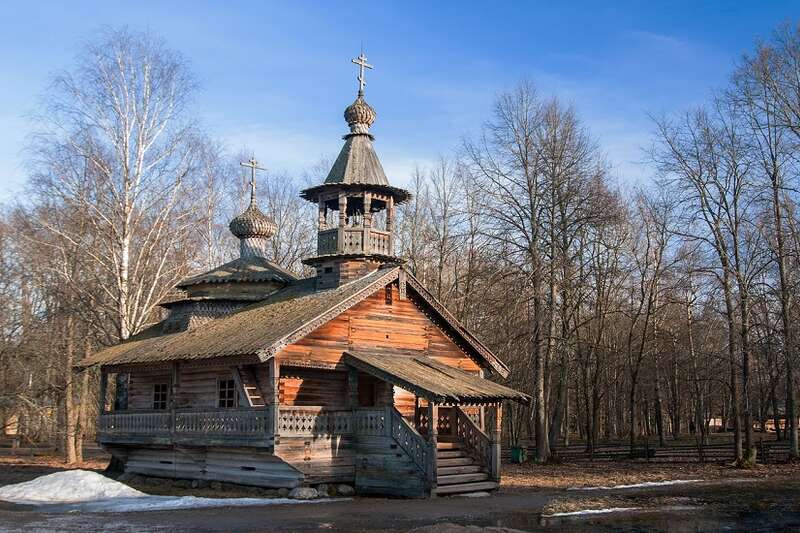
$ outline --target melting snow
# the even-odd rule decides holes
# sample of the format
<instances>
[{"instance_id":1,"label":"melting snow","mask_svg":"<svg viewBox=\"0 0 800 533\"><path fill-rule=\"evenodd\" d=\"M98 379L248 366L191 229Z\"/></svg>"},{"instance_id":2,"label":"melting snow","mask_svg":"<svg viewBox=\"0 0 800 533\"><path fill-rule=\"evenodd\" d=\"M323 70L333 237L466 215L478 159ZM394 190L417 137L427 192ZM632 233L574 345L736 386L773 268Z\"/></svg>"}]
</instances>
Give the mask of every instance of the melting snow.
<instances>
[{"instance_id":1,"label":"melting snow","mask_svg":"<svg viewBox=\"0 0 800 533\"><path fill-rule=\"evenodd\" d=\"M612 490L619 489L642 488L656 487L685 484L696 483L704 481L700 479L694 479L690 480L677 480L653 482L646 482L635 484L624 485L606 486L582 487L571 487L566 490L580 491L597 490Z\"/></svg>"},{"instance_id":2,"label":"melting snow","mask_svg":"<svg viewBox=\"0 0 800 533\"><path fill-rule=\"evenodd\" d=\"M583 515L604 514L608 513L621 512L633 511L639 508L632 508L616 507L614 508L596 509L576 511L555 513L548 515L544 515L549 518L553 517L578 516Z\"/></svg>"},{"instance_id":3,"label":"melting snow","mask_svg":"<svg viewBox=\"0 0 800 533\"><path fill-rule=\"evenodd\" d=\"M43 476L27 482L0 487L0 500L21 504L36 505L49 512L125 512L167 510L208 507L272 505L283 504L316 503L338 501L343 499L325 499L309 501L303 501L284 498L203 498L191 496L152 496L94 472L82 470L69 470Z\"/></svg>"},{"instance_id":4,"label":"melting snow","mask_svg":"<svg viewBox=\"0 0 800 533\"><path fill-rule=\"evenodd\" d=\"M0 500L23 504L73 503L112 498L127 498L144 497L146 494L95 472L83 470L68 470L39 477L30 481L8 486L0 487Z\"/></svg>"}]
</instances>

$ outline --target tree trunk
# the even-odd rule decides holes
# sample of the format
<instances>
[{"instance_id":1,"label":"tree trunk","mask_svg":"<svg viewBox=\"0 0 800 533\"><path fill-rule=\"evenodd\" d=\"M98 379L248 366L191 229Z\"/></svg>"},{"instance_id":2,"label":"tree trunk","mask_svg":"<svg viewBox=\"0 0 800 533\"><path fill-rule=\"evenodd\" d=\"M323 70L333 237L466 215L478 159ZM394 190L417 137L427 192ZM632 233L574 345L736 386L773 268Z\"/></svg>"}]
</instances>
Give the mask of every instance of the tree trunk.
<instances>
[{"instance_id":1,"label":"tree trunk","mask_svg":"<svg viewBox=\"0 0 800 533\"><path fill-rule=\"evenodd\" d=\"M65 364L66 368L65 373L66 383L64 389L64 402L65 424L64 447L65 459L68 464L74 464L77 460L77 456L75 444L77 417L77 412L75 408L73 385L75 374L73 366L74 364L74 322L72 316L66 318L65 333Z\"/></svg>"}]
</instances>

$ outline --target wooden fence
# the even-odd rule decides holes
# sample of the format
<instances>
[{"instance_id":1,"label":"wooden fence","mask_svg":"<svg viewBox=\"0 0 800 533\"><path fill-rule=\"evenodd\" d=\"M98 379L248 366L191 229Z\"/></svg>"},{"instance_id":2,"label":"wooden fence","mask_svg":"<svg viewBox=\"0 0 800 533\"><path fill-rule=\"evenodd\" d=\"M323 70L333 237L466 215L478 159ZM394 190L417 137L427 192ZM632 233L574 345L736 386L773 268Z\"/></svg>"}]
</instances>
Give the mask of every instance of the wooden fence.
<instances>
[{"instance_id":1,"label":"wooden fence","mask_svg":"<svg viewBox=\"0 0 800 533\"><path fill-rule=\"evenodd\" d=\"M624 461L631 460L668 463L709 462L734 462L733 442L712 442L702 447L702 454L696 445L681 443L669 443L662 447L655 443L638 443L632 455L630 445L619 443L599 444L589 451L584 443L557 447L553 452L558 459L565 462L606 461ZM759 462L780 462L788 459L789 447L787 441L780 441L763 439L756 441L757 457ZM534 457L536 447L525 441L521 446L525 448L528 458ZM510 461L510 447L503 447L503 461Z\"/></svg>"}]
</instances>

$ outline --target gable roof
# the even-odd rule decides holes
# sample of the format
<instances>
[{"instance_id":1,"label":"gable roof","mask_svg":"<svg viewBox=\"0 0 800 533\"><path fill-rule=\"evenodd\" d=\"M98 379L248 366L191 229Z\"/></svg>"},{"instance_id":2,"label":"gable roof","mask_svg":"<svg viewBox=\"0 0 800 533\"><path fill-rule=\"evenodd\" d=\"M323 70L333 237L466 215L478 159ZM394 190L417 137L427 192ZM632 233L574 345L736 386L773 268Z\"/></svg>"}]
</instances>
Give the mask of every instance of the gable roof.
<instances>
[{"instance_id":1,"label":"gable roof","mask_svg":"<svg viewBox=\"0 0 800 533\"><path fill-rule=\"evenodd\" d=\"M314 277L301 280L274 293L264 300L225 317L211 321L198 328L153 337L154 326L120 344L95 353L78 363L83 367L96 364L113 365L181 360L190 360L249 355L256 355L264 362L278 351L348 309L397 277L399 267L381 269L334 289L317 291Z\"/></svg>"},{"instance_id":2,"label":"gable roof","mask_svg":"<svg viewBox=\"0 0 800 533\"><path fill-rule=\"evenodd\" d=\"M290 272L262 257L254 256L241 257L203 273L187 278L176 286L180 288L203 283L248 282L255 282L274 281L286 283L299 280L296 276Z\"/></svg>"},{"instance_id":3,"label":"gable roof","mask_svg":"<svg viewBox=\"0 0 800 533\"><path fill-rule=\"evenodd\" d=\"M350 349L345 352L345 362L352 367L386 381L433 402L442 403L464 403L481 404L492 403L506 399L529 403L530 397L515 390L480 377L475 374L443 364L430 357L409 351L397 350L392 352L391 356L382 355Z\"/></svg>"},{"instance_id":4,"label":"gable roof","mask_svg":"<svg viewBox=\"0 0 800 533\"><path fill-rule=\"evenodd\" d=\"M228 316L216 319L194 329L161 335L161 322L120 344L95 353L79 362L78 366L84 367L96 364L115 365L244 356L256 356L262 361L266 361L286 346L302 338L401 276L411 290L432 312L430 317L465 353L489 367L503 377L508 375L508 367L449 313L404 267L387 265L367 275L333 289L317 291L315 277L296 281L268 296L264 299Z\"/></svg>"},{"instance_id":5,"label":"gable roof","mask_svg":"<svg viewBox=\"0 0 800 533\"><path fill-rule=\"evenodd\" d=\"M404 272L408 284L413 290L444 322L444 326L451 329L456 336L463 340L460 344L457 339L452 339L464 349L465 348L473 350L479 354L481 359L485 361L504 378L508 376L509 372L509 368L481 341L464 326L448 311L446 307L433 296L414 276L407 272Z\"/></svg>"}]
</instances>

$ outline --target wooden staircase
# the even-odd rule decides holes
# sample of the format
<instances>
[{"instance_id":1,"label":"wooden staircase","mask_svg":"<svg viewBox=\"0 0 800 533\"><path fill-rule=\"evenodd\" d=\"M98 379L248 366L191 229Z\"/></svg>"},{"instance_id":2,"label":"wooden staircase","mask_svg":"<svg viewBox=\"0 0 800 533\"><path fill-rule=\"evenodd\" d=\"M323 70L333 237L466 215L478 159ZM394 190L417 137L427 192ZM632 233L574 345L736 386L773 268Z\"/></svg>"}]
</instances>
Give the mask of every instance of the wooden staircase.
<instances>
[{"instance_id":1,"label":"wooden staircase","mask_svg":"<svg viewBox=\"0 0 800 533\"><path fill-rule=\"evenodd\" d=\"M241 367L233 374L243 391L249 407L262 407L266 405L264 397L252 368L246 367Z\"/></svg>"},{"instance_id":2,"label":"wooden staircase","mask_svg":"<svg viewBox=\"0 0 800 533\"><path fill-rule=\"evenodd\" d=\"M498 483L490 480L490 475L487 469L477 463L462 450L462 443L456 439L444 437L445 441L437 441L437 486L434 492L436 496L453 495L458 495L495 490L499 487Z\"/></svg>"}]
</instances>

